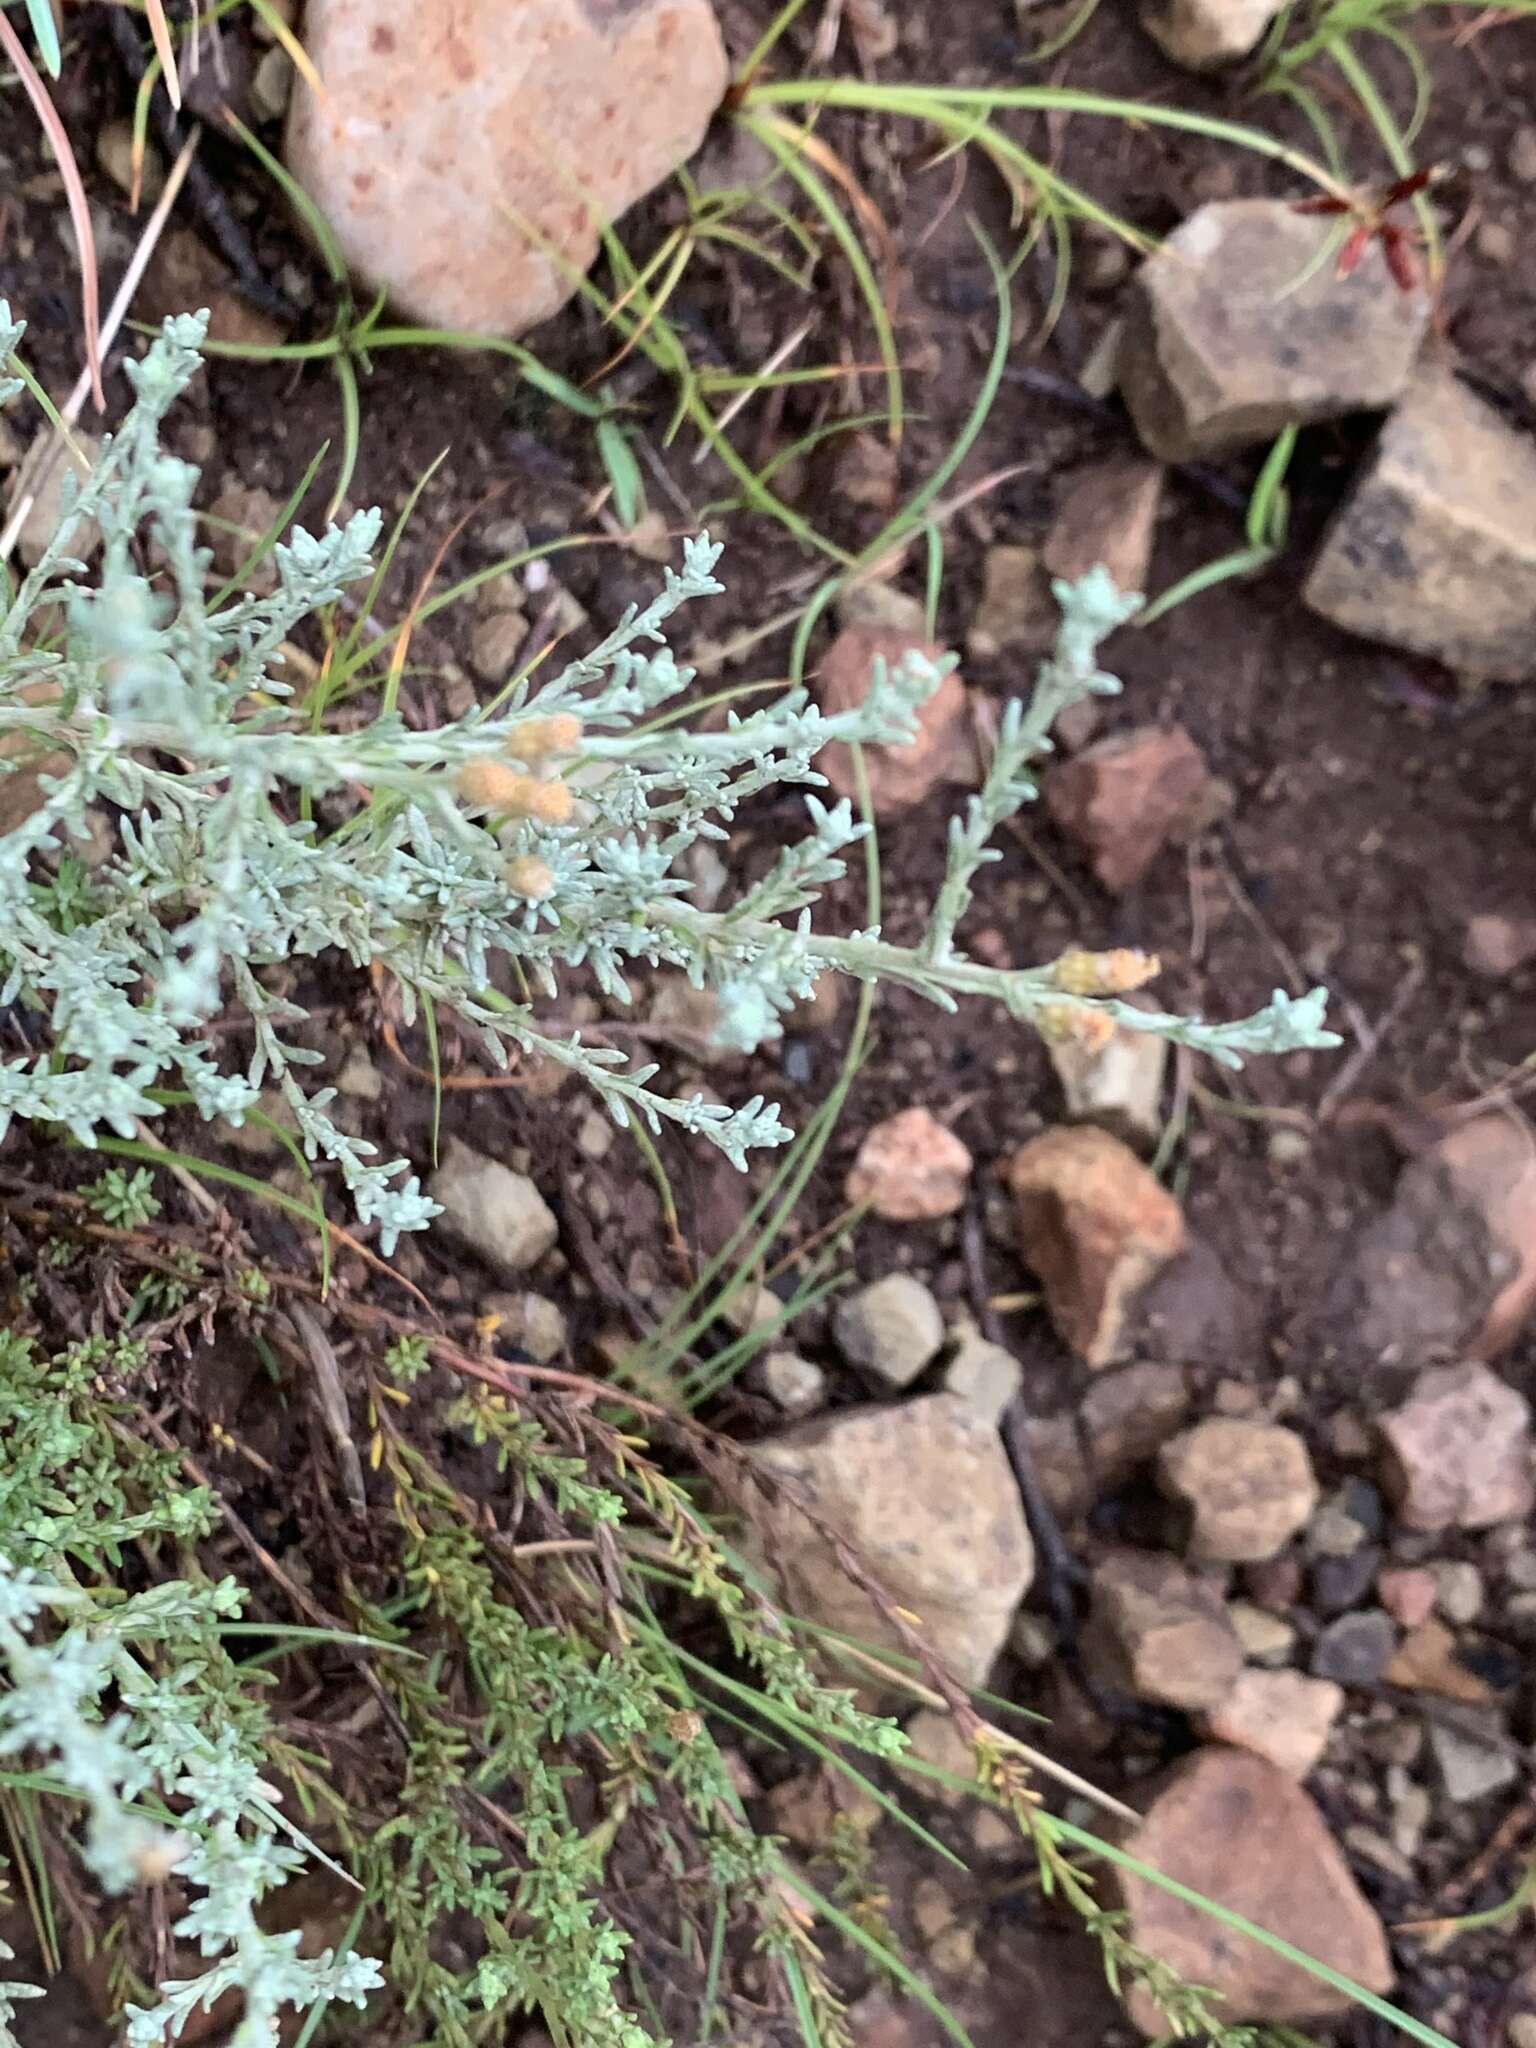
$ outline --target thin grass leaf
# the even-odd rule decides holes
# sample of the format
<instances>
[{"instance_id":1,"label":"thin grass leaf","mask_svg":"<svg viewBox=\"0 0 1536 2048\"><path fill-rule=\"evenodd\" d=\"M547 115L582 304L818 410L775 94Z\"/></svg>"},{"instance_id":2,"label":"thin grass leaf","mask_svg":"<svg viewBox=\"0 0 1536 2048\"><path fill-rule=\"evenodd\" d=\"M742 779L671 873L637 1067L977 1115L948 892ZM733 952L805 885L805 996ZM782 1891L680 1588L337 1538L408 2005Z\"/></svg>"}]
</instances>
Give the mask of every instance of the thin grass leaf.
<instances>
[{"instance_id":1,"label":"thin grass leaf","mask_svg":"<svg viewBox=\"0 0 1536 2048\"><path fill-rule=\"evenodd\" d=\"M874 1960L879 1971L889 1974L905 1994L923 2007L959 2048L974 2048L974 2042L954 2013L902 1959L818 1890L801 1871L776 1854L772 1861L779 1880L801 1896L817 1915Z\"/></svg>"},{"instance_id":2,"label":"thin grass leaf","mask_svg":"<svg viewBox=\"0 0 1536 2048\"><path fill-rule=\"evenodd\" d=\"M63 182L80 265L82 336L93 399L99 410L105 408L100 347L99 277L89 203L68 135L45 86L12 25L4 7L0 5L0 49L13 65L52 150Z\"/></svg>"},{"instance_id":3,"label":"thin grass leaf","mask_svg":"<svg viewBox=\"0 0 1536 2048\"><path fill-rule=\"evenodd\" d=\"M26 0L28 18L43 66L50 76L56 79L61 75L61 53L58 32L53 12L52 0Z\"/></svg>"}]
</instances>

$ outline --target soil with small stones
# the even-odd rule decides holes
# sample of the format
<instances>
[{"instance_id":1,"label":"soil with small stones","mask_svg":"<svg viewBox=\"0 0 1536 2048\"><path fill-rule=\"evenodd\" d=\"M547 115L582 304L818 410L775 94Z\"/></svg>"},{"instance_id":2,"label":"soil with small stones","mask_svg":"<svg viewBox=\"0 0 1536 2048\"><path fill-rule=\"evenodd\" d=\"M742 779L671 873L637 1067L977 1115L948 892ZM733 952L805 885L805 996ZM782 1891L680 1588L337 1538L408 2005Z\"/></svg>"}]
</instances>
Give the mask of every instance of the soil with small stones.
<instances>
[{"instance_id":1,"label":"soil with small stones","mask_svg":"<svg viewBox=\"0 0 1536 2048\"><path fill-rule=\"evenodd\" d=\"M1204 1408L1283 1397L1328 1487L1350 1474L1339 1417L1367 1419L1398 1387L1336 1374L1311 1318L1342 1238L1386 1199L1396 1164L1380 1109L1465 1100L1508 1079L1536 1041L1536 971L1478 980L1461 956L1475 914L1527 910L1536 892L1536 697L1529 688L1466 690L1431 664L1342 637L1300 609L1299 573L1370 432L1357 422L1302 438L1286 556L1258 580L1222 586L1112 645L1125 690L1100 727L1176 718L1235 792L1230 817L1112 901L1040 814L986 874L967 934L979 955L1025 964L1075 944L1156 949L1166 1006L1225 1016L1322 979L1355 1045L1381 1038L1337 1089L1342 1055L1302 1054L1196 1079L1173 1168L1191 1218L1261 1312L1266 1345L1205 1390ZM378 611L397 617L427 572L448 582L498 559L497 527L519 519L534 542L603 531L601 471L581 425L487 360L381 351L363 383L363 451L351 498L395 513L438 455ZM682 1244L621 1138L601 1158L580 1096L515 1087L447 1092L443 1128L510 1160L525 1154L562 1220L562 1247L530 1279L570 1316L573 1362L593 1366L606 1333L645 1329L658 1294L726 1238L755 1188L703 1148L663 1140ZM1510 144L1536 96L1536 26L1446 12L1421 31L1436 90L1417 158L1450 165L1460 213L1438 322L1486 392L1528 425L1536 403L1536 270L1515 256L1536 237L1536 187L1510 175ZM1125 271L1112 244L1085 234L1064 311L1048 341L1033 346L1051 279L1039 254L1015 280L1020 345L958 485L1002 475L945 524L939 636L963 647L989 544L1039 540L1073 471L1133 443L1122 413L1075 396L1075 376L1115 310ZM894 235L898 328L915 410L900 448L900 491L913 489L950 447L977 386L991 336L992 287L967 216L1006 234L1004 201L982 165L939 161L911 127L827 118L822 131L862 177ZM900 994L883 994L850 1107L784 1241L789 1252L838 1216L847 1164L873 1122L916 1101L949 1122L976 1156L980 1180L1057 1113L1057 1090L1035 1038L975 1007L949 1017ZM1384 1735L1404 1702L1357 1690L1313 1788L1389 1924L1496 1904L1520 1872L1522 1785L1466 1808L1436 1800L1421 1847L1389 1869L1359 1846L1384 1830ZM1055 1922L1011 1854L974 1852L954 1900L978 1933L980 1963L938 1984L983 2048L1016 2040L1020 2011L1044 2043L1119 2026L1086 1945ZM323 369L214 363L171 423L171 444L203 465L206 502L231 483L286 496L339 420L335 386ZM1018 125L1021 138L1135 225L1159 234L1203 200L1281 189L1267 165L1190 136L1058 118ZM752 367L812 313L804 361L868 348L851 282L830 257L806 300L744 260L710 256L690 265L669 311L699 362ZM0 143L0 293L28 318L30 359L56 392L75 375L77 284L58 179L25 122L12 117ZM427 1164L433 1116L425 1050L365 978L345 973L316 989L314 1042L334 1058L361 1046L384 1079L381 1100L352 1110L369 1134ZM1517 1926L1434 1948L1399 1941L1402 2003L1469 2044L1499 2042L1525 1939ZM962 8L906 10L882 77L1000 85L1037 80L1012 8L980 0ZM685 618L704 654L804 599L819 567L776 526L733 511L714 518L729 593ZM1107 6L1049 73L1071 87L1201 106L1285 126L1282 102L1243 103L1243 81L1192 81L1164 64L1118 6ZM327 331L332 289L248 164L210 132L201 161L249 239L260 276L296 306L295 339ZM759 1058L703 1067L663 1032L643 1038L668 1075L737 1097L761 1089L803 1123L837 1074L853 1006ZM1058 1739L1106 1784L1134 1785L1192 1739L1174 1716L1107 1721L1040 1674L1004 1667L1002 1689L1061 1713ZM646 431L650 498L678 534L693 530L728 479L684 437L661 447L671 393L631 356L610 377ZM1237 460L1212 479L1170 478L1152 589L1237 546L1253 465ZM942 867L943 797L882 830L883 924L894 939L915 935ZM865 1222L851 1244L861 1277L910 1268L953 1305L969 1294L957 1226ZM79 150L132 96L99 9L84 9L58 98ZM417 633L405 705L423 723L461 709L474 689L468 603ZM555 558L556 573L598 623L650 593L658 570L611 535ZM395 1264L467 1338L491 1282L438 1236L405 1244ZM1036 1308L1007 1318L1033 1408L1054 1413L1081 1391L1076 1369ZM781 489L850 549L880 522L840 493L836 458L821 454L780 476ZM755 401L735 431L757 463L820 424L827 400L816 388ZM572 308L529 340L546 362L580 380L605 364L613 345L589 311ZM793 792L755 807L722 851L734 882L760 872L800 813ZM261 1449L319 1485L327 1456L301 1417L259 1427L257 1388L239 1406ZM118 188L90 174L108 293L138 232ZM1536 1738L1529 1646L1503 1637L1495 1600L1480 1626L1518 1667L1507 1724L1515 1746ZM1358 107L1325 74L1316 79L1353 164L1379 165ZM706 686L774 674L788 659L784 635L705 672ZM916 2010L893 2017L878 2001L861 2009L870 2043L942 2038ZM4 1165L13 1186L79 1178L11 1134ZM1028 683L1025 661L968 661L965 678L995 702ZM1135 1492L1100 1505L1090 1540L1140 1532L1147 1505ZM989 1235L990 1282L1005 1297L1031 1288L999 1222ZM918 1873L909 1848L890 1843L882 1870L901 1927ZM773 1426L767 1406L737 1391L712 1418L747 1435ZM772 10L734 0L723 9L734 54L748 50ZM194 1436L235 1399L208 1374L183 1411ZM664 195L626 224L642 250L677 216ZM249 1499L250 1469L201 1442L214 1479ZM340 1284L394 1303L399 1290L343 1255ZM566 998L624 1043L648 1004L622 1014ZM1501 1369L1536 1394L1536 1340L1527 1336ZM833 924L864 915L852 880L824 906ZM735 143L723 125L706 144L707 166L726 176ZM265 1215L249 1226L277 1256L297 1244ZM228 36L230 91L240 103L249 52ZM449 1075L473 1076L474 1052L446 1033ZM874 379L843 394L850 413L879 403ZM1434 1548L1493 1568L1478 1539ZM813 1316L795 1330L801 1349L825 1344ZM921 590L915 554L899 581Z\"/></svg>"}]
</instances>

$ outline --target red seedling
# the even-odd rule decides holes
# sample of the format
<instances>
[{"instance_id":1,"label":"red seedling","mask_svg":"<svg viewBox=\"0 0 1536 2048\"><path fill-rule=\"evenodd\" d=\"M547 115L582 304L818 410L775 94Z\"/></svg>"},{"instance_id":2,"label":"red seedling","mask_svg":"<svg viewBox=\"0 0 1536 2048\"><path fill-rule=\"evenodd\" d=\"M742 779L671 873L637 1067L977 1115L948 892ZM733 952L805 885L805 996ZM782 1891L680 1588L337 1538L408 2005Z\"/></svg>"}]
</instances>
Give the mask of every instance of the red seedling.
<instances>
[{"instance_id":1,"label":"red seedling","mask_svg":"<svg viewBox=\"0 0 1536 2048\"><path fill-rule=\"evenodd\" d=\"M1389 272L1400 290L1410 293L1420 282L1420 268L1414 248L1419 238L1411 228L1388 218L1394 210L1434 184L1444 174L1439 167L1428 167L1401 178L1376 193L1358 193L1347 196L1321 195L1294 203L1291 210L1301 214L1326 216L1353 215L1355 223L1341 247L1336 276L1346 278L1357 268L1372 240L1378 241Z\"/></svg>"}]
</instances>

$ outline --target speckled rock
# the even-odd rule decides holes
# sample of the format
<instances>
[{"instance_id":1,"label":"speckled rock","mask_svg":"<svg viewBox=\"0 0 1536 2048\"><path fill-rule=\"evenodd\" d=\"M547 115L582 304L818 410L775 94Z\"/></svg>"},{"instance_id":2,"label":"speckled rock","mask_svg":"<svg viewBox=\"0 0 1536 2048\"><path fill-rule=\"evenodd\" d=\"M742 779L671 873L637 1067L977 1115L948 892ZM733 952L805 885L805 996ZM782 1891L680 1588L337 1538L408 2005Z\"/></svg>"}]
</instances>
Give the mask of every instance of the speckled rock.
<instances>
[{"instance_id":1,"label":"speckled rock","mask_svg":"<svg viewBox=\"0 0 1536 2048\"><path fill-rule=\"evenodd\" d=\"M1226 1746L1212 1746L1177 1768L1126 1845L1131 1853L1379 1994L1391 1988L1393 1973L1385 1930L1359 1890L1317 1807L1286 1772L1266 1760ZM1127 1874L1120 1881L1129 1912L1128 1935L1190 1981L1219 1992L1224 2022L1295 2023L1352 2011L1351 1997L1150 1882ZM1144 1991L1129 2000L1132 2018L1150 2036L1166 2033L1166 2021Z\"/></svg>"},{"instance_id":2,"label":"speckled rock","mask_svg":"<svg viewBox=\"0 0 1536 2048\"><path fill-rule=\"evenodd\" d=\"M727 59L710 0L457 0L450 10L436 0L308 0L303 40L326 88L323 99L301 84L292 97L286 147L288 167L320 206L350 263L370 285L385 288L402 311L430 324L494 334L518 334L559 310L597 254L602 228L677 168L698 146L727 85Z\"/></svg>"},{"instance_id":3,"label":"speckled rock","mask_svg":"<svg viewBox=\"0 0 1536 2048\"><path fill-rule=\"evenodd\" d=\"M954 1395L943 1393L899 1403L844 1409L754 1447L753 1457L770 1478L791 1481L855 1548L887 1594L918 1618L929 1640L965 1684L983 1682L1033 1576L1033 1550L1013 1474L997 1433ZM792 1499L769 1494L756 1521L762 1554L780 1576L791 1610L871 1645L897 1647L900 1639L863 1590L850 1579L827 1541Z\"/></svg>"},{"instance_id":4,"label":"speckled rock","mask_svg":"<svg viewBox=\"0 0 1536 2048\"><path fill-rule=\"evenodd\" d=\"M1404 392L1427 321L1430 303L1422 290L1404 294L1394 283L1374 242L1350 277L1341 279L1325 253L1331 222L1299 214L1284 200L1241 199L1207 204L1189 217L1143 265L1134 282L1117 361L1121 390L1145 447L1164 461L1186 461L1268 440L1283 429L1389 406Z\"/></svg>"},{"instance_id":5,"label":"speckled rock","mask_svg":"<svg viewBox=\"0 0 1536 2048\"><path fill-rule=\"evenodd\" d=\"M1302 593L1309 607L1350 632L1425 654L1477 677L1519 681L1536 674L1536 438L1513 425L1478 398L1449 370L1436 365L1422 370L1379 438L1375 452L1331 526Z\"/></svg>"}]
</instances>

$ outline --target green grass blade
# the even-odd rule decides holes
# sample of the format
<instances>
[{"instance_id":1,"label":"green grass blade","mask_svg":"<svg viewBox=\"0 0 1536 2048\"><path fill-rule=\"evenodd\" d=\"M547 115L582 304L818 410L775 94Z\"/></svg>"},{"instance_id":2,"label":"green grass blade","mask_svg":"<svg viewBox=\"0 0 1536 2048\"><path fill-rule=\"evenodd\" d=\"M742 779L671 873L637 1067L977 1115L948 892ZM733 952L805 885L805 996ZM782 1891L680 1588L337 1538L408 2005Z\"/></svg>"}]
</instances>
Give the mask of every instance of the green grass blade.
<instances>
[{"instance_id":1,"label":"green grass blade","mask_svg":"<svg viewBox=\"0 0 1536 2048\"><path fill-rule=\"evenodd\" d=\"M51 0L26 0L28 16L42 65L49 75L56 79L61 75L61 53L57 29L52 13Z\"/></svg>"},{"instance_id":2,"label":"green grass blade","mask_svg":"<svg viewBox=\"0 0 1536 2048\"><path fill-rule=\"evenodd\" d=\"M929 2013L958 2048L975 2048L971 2038L950 2008L900 1958L811 1884L802 1872L777 1855L772 1862L780 1881L799 1894L819 1917L874 1960L880 1972L890 1974L903 1992Z\"/></svg>"}]
</instances>

